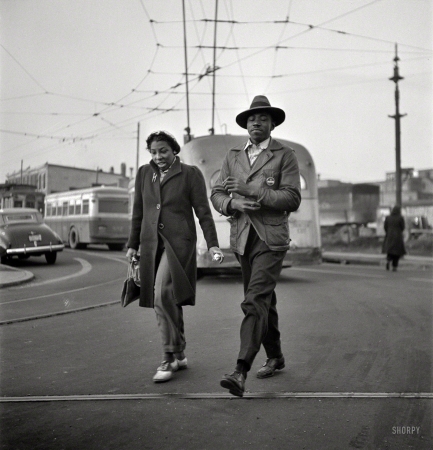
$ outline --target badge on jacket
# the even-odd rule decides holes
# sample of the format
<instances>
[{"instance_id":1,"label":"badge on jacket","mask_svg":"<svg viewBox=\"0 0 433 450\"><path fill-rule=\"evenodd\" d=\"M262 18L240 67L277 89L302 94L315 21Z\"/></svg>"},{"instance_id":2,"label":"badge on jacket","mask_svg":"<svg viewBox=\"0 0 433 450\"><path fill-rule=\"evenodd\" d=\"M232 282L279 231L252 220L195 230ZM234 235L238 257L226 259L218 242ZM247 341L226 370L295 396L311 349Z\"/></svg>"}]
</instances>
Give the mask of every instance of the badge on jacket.
<instances>
[{"instance_id":1,"label":"badge on jacket","mask_svg":"<svg viewBox=\"0 0 433 450\"><path fill-rule=\"evenodd\" d=\"M266 184L269 186L273 186L275 183L275 179L272 177L268 177L266 180Z\"/></svg>"}]
</instances>

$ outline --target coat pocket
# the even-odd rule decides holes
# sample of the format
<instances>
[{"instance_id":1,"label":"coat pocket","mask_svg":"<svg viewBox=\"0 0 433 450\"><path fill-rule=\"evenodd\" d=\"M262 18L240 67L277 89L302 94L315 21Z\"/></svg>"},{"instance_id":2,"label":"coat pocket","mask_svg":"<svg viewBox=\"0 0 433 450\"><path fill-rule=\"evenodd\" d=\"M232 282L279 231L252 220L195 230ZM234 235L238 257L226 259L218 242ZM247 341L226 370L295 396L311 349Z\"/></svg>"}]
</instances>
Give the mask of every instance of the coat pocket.
<instances>
[{"instance_id":1,"label":"coat pocket","mask_svg":"<svg viewBox=\"0 0 433 450\"><path fill-rule=\"evenodd\" d=\"M272 246L284 246L288 245L290 241L289 236L288 217L285 213L280 215L270 216L263 216L263 222L264 226L266 235L266 241L267 245Z\"/></svg>"}]
</instances>

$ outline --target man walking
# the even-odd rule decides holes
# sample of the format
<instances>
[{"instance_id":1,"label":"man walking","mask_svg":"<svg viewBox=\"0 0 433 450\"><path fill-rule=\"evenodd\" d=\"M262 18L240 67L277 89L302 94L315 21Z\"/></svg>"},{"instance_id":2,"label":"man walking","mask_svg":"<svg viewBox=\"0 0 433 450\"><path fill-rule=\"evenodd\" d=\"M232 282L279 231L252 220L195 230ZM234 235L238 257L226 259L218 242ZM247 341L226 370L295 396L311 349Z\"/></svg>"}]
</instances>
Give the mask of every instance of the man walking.
<instances>
[{"instance_id":1,"label":"man walking","mask_svg":"<svg viewBox=\"0 0 433 450\"><path fill-rule=\"evenodd\" d=\"M236 118L238 125L247 130L249 135L248 142L229 150L223 162L221 172L216 184L212 190L211 200L215 209L227 217L231 224L230 237L230 246L241 266L244 286L244 299L241 305L244 315L240 332L240 348L234 372L223 376L220 384L234 395L242 397L244 393L247 374L262 344L266 352L267 360L257 373L258 378L272 377L276 371L285 368L285 362L281 349L280 333L278 325L277 301L274 289L282 268L283 260L289 247L288 215L297 210L301 201L299 167L294 151L271 137L271 131L285 121L285 114L282 109L271 106L267 97L260 95L254 98L249 109L240 113Z\"/></svg>"}]
</instances>

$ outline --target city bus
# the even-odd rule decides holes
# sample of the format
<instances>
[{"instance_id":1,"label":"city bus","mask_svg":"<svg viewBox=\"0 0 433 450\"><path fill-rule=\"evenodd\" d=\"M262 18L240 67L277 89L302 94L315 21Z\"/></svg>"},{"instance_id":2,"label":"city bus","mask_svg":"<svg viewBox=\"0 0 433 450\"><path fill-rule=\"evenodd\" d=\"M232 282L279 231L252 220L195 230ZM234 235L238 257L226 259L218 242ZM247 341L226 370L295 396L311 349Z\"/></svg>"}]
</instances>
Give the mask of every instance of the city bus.
<instances>
[{"instance_id":1,"label":"city bus","mask_svg":"<svg viewBox=\"0 0 433 450\"><path fill-rule=\"evenodd\" d=\"M104 186L93 187L50 194L45 197L45 222L62 238L63 242L67 244L73 249L85 248L89 244L107 244L110 250L122 250L128 239L130 222L128 212L128 188Z\"/></svg>"},{"instance_id":2,"label":"city bus","mask_svg":"<svg viewBox=\"0 0 433 450\"><path fill-rule=\"evenodd\" d=\"M278 138L276 139L295 150L300 170L302 203L298 211L291 213L289 219L291 243L284 262L284 267L300 265L311 265L321 263L321 245L317 182L314 162L308 150L300 144ZM241 135L212 135L195 138L183 146L179 155L182 162L199 167L203 174L206 181L208 196L210 198L212 188L218 178L223 159L230 148L246 142L247 138ZM196 217L197 242L197 269L240 267L233 253L230 249L230 225L226 217L217 212L211 205L211 209L216 226L220 247L225 256L223 263L213 262L207 250L207 245ZM132 216L132 205L134 193L134 179L129 184L130 203L129 212Z\"/></svg>"}]
</instances>

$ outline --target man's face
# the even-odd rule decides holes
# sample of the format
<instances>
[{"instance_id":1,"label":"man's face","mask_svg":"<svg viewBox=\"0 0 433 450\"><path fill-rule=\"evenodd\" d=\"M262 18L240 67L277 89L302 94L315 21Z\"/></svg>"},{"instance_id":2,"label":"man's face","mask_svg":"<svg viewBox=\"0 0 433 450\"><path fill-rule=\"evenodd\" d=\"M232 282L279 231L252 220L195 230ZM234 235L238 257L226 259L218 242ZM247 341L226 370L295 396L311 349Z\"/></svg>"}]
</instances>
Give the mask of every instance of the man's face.
<instances>
[{"instance_id":1,"label":"man's face","mask_svg":"<svg viewBox=\"0 0 433 450\"><path fill-rule=\"evenodd\" d=\"M269 138L271 132L274 128L274 124L271 115L265 112L260 112L260 111L256 113L249 116L247 122L247 130L251 140L254 144L258 144Z\"/></svg>"}]
</instances>

